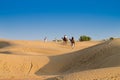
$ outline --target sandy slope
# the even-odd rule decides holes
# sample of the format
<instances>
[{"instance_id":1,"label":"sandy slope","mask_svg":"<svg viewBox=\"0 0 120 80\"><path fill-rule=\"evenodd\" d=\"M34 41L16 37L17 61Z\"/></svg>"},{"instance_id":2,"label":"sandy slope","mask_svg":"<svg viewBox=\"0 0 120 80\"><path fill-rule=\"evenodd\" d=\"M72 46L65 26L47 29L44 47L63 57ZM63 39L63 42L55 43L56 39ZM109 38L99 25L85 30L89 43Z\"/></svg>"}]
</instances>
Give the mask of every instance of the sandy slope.
<instances>
[{"instance_id":1,"label":"sandy slope","mask_svg":"<svg viewBox=\"0 0 120 80\"><path fill-rule=\"evenodd\" d=\"M73 50L71 47L69 42L67 46L66 44L66 46L61 43L49 42L45 43L41 41L24 41L20 40L22 41L18 40L0 40L0 45L1 49L0 52L3 53L9 54L13 54L20 55L18 54L23 55L47 55L45 56L51 55L49 56L54 55L56 55L63 54L71 52L82 49L86 48L90 46L98 44L99 42L96 41L86 42L85 45L83 41L82 43L76 42L76 46Z\"/></svg>"},{"instance_id":2,"label":"sandy slope","mask_svg":"<svg viewBox=\"0 0 120 80\"><path fill-rule=\"evenodd\" d=\"M38 69L42 67L46 64L48 63L49 59L47 57L43 56L24 56L10 55L1 54L0 57L0 78L19 78L23 77L26 78L31 75L33 75Z\"/></svg>"},{"instance_id":3,"label":"sandy slope","mask_svg":"<svg viewBox=\"0 0 120 80\"><path fill-rule=\"evenodd\" d=\"M57 77L49 79L46 80L120 80L120 67L112 67L110 68L106 68L91 70L83 71L69 74Z\"/></svg>"},{"instance_id":4,"label":"sandy slope","mask_svg":"<svg viewBox=\"0 0 120 80\"><path fill-rule=\"evenodd\" d=\"M88 42L78 42L77 41L76 46L73 50L70 46L70 44L66 45L64 45L61 43L49 42L45 43L41 41L26 41L4 40L0 40L0 79L10 79L33 80L120 80L120 39L115 39L115 40L103 42L92 41Z\"/></svg>"},{"instance_id":5,"label":"sandy slope","mask_svg":"<svg viewBox=\"0 0 120 80\"><path fill-rule=\"evenodd\" d=\"M77 42L76 46L73 50L70 45L71 44L65 45L64 45L61 43L49 42L45 43L41 41L31 41L15 40L0 40L0 79L6 80L5 79L9 80L12 79L21 79L21 80L25 79L33 80L34 77L34 80L43 80L41 79L45 77L40 77L43 76L39 74L39 70L45 66L46 65L50 63L51 63L51 58L48 56L56 56L62 54L66 54L66 56L70 52L76 51L81 49L81 50L90 46L96 45L97 44L101 42L91 41L92 42L87 42L86 41L87 45L83 42L81 43ZM63 62L65 61L63 60L62 60ZM58 68L59 70L59 67Z\"/></svg>"},{"instance_id":6,"label":"sandy slope","mask_svg":"<svg viewBox=\"0 0 120 80\"><path fill-rule=\"evenodd\" d=\"M62 76L57 77L49 79L47 80L120 80L120 39L115 39L117 40L109 41L108 41L104 43L100 44L96 46L91 47L87 49L79 51L74 53L74 57L76 54L76 57L69 62L68 60L68 64L64 67L65 70L61 73L63 73ZM59 72L63 70L62 69L61 67Z\"/></svg>"}]
</instances>

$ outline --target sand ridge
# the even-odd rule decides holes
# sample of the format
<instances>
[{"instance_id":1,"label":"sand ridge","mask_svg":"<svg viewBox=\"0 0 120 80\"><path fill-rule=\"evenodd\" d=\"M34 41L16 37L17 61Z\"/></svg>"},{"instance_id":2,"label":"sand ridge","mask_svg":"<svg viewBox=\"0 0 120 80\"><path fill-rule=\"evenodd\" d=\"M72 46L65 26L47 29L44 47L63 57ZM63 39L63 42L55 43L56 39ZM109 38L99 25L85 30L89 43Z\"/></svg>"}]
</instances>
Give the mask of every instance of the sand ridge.
<instances>
[{"instance_id":1,"label":"sand ridge","mask_svg":"<svg viewBox=\"0 0 120 80\"><path fill-rule=\"evenodd\" d=\"M104 43L91 47L82 51L77 52L77 54L76 59L72 59L75 61L71 62L70 60L70 64L65 66L69 66L68 69L65 70L68 70L63 73L65 74L62 74L62 76L49 79L48 80L77 80L120 80L120 61L119 63L120 59L120 39L115 39L117 40L109 41L108 41ZM75 52L74 54L76 54Z\"/></svg>"},{"instance_id":2,"label":"sand ridge","mask_svg":"<svg viewBox=\"0 0 120 80\"><path fill-rule=\"evenodd\" d=\"M77 42L76 41L76 45L74 49L71 48L70 43L67 44L69 45L64 45L61 43L49 42L45 43L41 41L32 41L14 40L0 40L0 66L0 79L22 79L22 80L26 79L31 80L29 79L35 80L39 79L40 80L119 80L120 78L119 72L120 68L120 39L116 39L107 41L102 42L98 41Z\"/></svg>"}]
</instances>

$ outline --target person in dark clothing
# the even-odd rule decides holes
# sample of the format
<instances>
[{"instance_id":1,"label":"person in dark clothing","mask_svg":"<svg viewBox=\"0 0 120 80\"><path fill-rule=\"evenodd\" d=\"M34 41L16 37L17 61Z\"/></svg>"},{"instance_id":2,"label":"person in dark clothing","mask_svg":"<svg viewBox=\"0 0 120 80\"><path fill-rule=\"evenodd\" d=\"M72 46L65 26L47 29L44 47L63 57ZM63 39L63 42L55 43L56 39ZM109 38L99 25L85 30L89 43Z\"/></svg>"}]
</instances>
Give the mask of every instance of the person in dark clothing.
<instances>
[{"instance_id":1,"label":"person in dark clothing","mask_svg":"<svg viewBox=\"0 0 120 80\"><path fill-rule=\"evenodd\" d=\"M69 39L71 43L71 47L74 48L75 46L75 41L73 36L71 39Z\"/></svg>"},{"instance_id":2,"label":"person in dark clothing","mask_svg":"<svg viewBox=\"0 0 120 80\"><path fill-rule=\"evenodd\" d=\"M64 44L67 44L68 40L66 35L64 35L63 39L62 37Z\"/></svg>"}]
</instances>

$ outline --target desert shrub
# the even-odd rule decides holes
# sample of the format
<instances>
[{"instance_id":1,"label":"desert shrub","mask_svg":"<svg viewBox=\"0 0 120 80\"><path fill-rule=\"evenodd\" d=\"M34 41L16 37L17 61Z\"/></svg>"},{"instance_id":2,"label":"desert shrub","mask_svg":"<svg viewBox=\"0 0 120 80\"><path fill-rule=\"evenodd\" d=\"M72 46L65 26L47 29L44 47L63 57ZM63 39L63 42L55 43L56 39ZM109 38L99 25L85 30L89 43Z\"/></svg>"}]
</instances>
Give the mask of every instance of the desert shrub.
<instances>
[{"instance_id":1,"label":"desert shrub","mask_svg":"<svg viewBox=\"0 0 120 80\"><path fill-rule=\"evenodd\" d=\"M113 40L115 38L111 37L110 36L109 40Z\"/></svg>"},{"instance_id":2,"label":"desert shrub","mask_svg":"<svg viewBox=\"0 0 120 80\"><path fill-rule=\"evenodd\" d=\"M91 39L91 37L84 35L82 36L80 36L79 41L90 41Z\"/></svg>"},{"instance_id":3,"label":"desert shrub","mask_svg":"<svg viewBox=\"0 0 120 80\"><path fill-rule=\"evenodd\" d=\"M53 42L62 42L62 40L53 40Z\"/></svg>"}]
</instances>

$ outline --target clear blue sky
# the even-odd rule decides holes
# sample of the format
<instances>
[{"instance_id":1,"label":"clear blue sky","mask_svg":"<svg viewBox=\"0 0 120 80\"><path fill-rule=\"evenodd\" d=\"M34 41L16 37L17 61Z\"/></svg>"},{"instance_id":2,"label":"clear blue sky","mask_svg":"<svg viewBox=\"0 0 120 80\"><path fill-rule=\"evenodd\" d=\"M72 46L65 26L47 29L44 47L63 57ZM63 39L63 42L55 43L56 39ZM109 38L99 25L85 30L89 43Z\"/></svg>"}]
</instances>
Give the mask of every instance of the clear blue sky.
<instances>
[{"instance_id":1,"label":"clear blue sky","mask_svg":"<svg viewBox=\"0 0 120 80\"><path fill-rule=\"evenodd\" d=\"M48 38L48 39L61 38L64 34L68 35L68 37L74 36L77 40L78 39L80 35L86 35L90 36L94 39L97 40L111 37L120 37L120 0L0 0L0 38L12 39L31 40L42 40L46 35Z\"/></svg>"}]
</instances>

